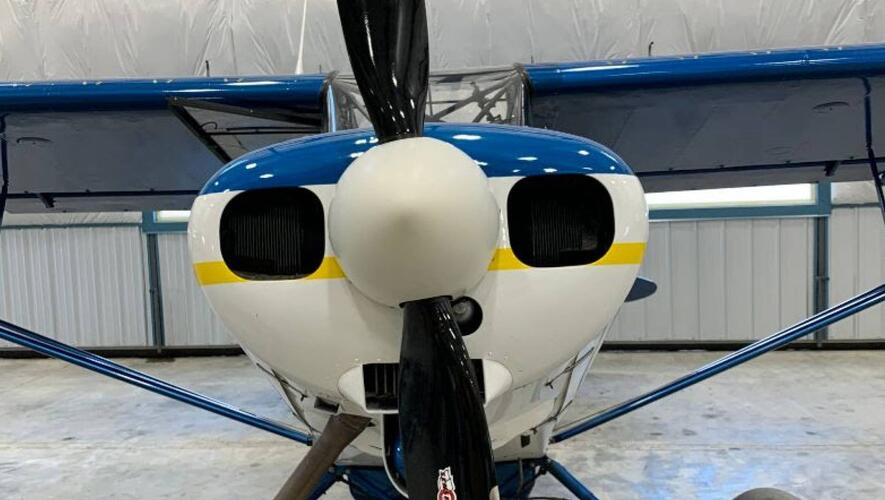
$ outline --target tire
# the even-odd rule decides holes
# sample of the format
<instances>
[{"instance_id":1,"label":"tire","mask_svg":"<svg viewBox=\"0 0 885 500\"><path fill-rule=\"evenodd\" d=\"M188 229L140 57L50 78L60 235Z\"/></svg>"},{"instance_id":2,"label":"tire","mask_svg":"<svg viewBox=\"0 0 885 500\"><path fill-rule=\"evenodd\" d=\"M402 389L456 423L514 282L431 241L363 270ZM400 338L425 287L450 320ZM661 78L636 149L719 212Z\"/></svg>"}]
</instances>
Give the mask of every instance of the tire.
<instances>
[{"instance_id":1,"label":"tire","mask_svg":"<svg viewBox=\"0 0 885 500\"><path fill-rule=\"evenodd\" d=\"M734 500L801 500L800 498L785 491L773 488L758 488L749 490L735 497Z\"/></svg>"}]
</instances>

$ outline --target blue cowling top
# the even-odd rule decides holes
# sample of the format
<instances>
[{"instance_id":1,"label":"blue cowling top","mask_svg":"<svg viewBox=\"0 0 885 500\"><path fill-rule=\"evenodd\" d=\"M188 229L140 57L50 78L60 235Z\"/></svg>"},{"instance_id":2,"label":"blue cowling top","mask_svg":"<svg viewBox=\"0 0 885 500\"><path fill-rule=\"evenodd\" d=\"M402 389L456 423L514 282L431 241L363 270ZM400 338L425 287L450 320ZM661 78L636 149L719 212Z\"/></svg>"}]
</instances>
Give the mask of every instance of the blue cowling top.
<instances>
[{"instance_id":1,"label":"blue cowling top","mask_svg":"<svg viewBox=\"0 0 885 500\"><path fill-rule=\"evenodd\" d=\"M621 158L605 147L588 139L567 134L534 128L495 125L434 123L426 125L423 135L453 144L472 158L485 172L488 177L523 176L571 173L577 174L610 173L632 175L631 171ZM277 187L334 184L352 161L378 143L370 129L358 129L309 137L285 142L253 151L234 160L212 177L203 189L201 194Z\"/></svg>"}]
</instances>

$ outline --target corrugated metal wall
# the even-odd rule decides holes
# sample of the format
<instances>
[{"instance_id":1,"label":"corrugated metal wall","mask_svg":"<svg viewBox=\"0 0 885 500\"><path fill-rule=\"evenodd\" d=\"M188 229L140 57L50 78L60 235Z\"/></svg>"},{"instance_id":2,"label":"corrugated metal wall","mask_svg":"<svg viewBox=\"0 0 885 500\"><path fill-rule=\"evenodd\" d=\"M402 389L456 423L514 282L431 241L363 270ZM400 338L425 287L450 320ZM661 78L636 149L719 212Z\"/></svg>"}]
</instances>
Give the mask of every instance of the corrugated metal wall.
<instances>
[{"instance_id":1,"label":"corrugated metal wall","mask_svg":"<svg viewBox=\"0 0 885 500\"><path fill-rule=\"evenodd\" d=\"M165 233L158 235L160 278L163 301L165 336L167 345L182 346L209 345L228 345L236 343L213 311L195 279L188 251L186 234L180 233Z\"/></svg>"},{"instance_id":2,"label":"corrugated metal wall","mask_svg":"<svg viewBox=\"0 0 885 500\"><path fill-rule=\"evenodd\" d=\"M649 245L641 274L655 281L659 287L657 293L647 300L624 305L607 339L620 341L717 340L746 340L759 338L807 316L812 309L813 218L784 218L780 219L749 219L694 221L665 221L651 223Z\"/></svg>"},{"instance_id":3,"label":"corrugated metal wall","mask_svg":"<svg viewBox=\"0 0 885 500\"><path fill-rule=\"evenodd\" d=\"M878 207L835 208L830 219L830 238L829 242L830 264L830 303L835 304L885 281L885 230L880 212ZM833 325L829 330L829 339L885 339L885 306L880 304L864 312Z\"/></svg>"},{"instance_id":4,"label":"corrugated metal wall","mask_svg":"<svg viewBox=\"0 0 885 500\"><path fill-rule=\"evenodd\" d=\"M137 226L124 227L4 228L0 233L0 317L22 326L73 344L87 346L142 346L148 344L148 322L146 310L145 268L141 233Z\"/></svg>"},{"instance_id":5,"label":"corrugated metal wall","mask_svg":"<svg viewBox=\"0 0 885 500\"><path fill-rule=\"evenodd\" d=\"M621 341L666 341L748 340L758 338L806 317L812 312L814 223L810 218L782 218L652 222L648 253L641 273L657 282L660 290L648 300L625 305L612 327L609 339ZM137 226L45 228L4 228L0 233L0 317L79 346L149 346L151 335L145 239ZM166 344L175 346L230 345L234 341L211 309L195 281L188 256L186 234L166 233L157 235ZM830 223L830 301L831 305L885 280L885 233L877 207L834 208ZM830 328L831 339L885 339L885 307L879 306Z\"/></svg>"}]
</instances>

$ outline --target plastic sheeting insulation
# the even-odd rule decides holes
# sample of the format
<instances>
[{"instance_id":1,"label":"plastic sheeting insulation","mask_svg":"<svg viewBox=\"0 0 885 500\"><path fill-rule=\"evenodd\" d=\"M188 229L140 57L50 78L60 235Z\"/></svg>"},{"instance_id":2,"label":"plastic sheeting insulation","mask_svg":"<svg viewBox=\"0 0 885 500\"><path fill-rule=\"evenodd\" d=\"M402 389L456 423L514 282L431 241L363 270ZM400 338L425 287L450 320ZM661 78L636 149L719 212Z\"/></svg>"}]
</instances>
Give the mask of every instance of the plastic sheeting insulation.
<instances>
[{"instance_id":1,"label":"plastic sheeting insulation","mask_svg":"<svg viewBox=\"0 0 885 500\"><path fill-rule=\"evenodd\" d=\"M205 75L207 70L213 75L287 74L303 72L349 71L334 0L0 0L0 80L26 80ZM506 65L517 63L570 61L820 45L835 45L885 41L885 0L427 0L433 70Z\"/></svg>"}]
</instances>

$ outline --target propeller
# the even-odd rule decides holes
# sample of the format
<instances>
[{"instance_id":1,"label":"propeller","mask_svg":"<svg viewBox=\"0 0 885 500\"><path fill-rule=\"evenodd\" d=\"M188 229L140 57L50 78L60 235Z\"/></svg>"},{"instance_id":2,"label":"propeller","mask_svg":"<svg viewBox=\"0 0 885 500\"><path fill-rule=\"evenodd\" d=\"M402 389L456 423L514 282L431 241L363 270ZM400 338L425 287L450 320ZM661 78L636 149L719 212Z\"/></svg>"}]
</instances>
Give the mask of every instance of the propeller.
<instances>
[{"instance_id":1,"label":"propeller","mask_svg":"<svg viewBox=\"0 0 885 500\"><path fill-rule=\"evenodd\" d=\"M428 35L425 5L423 0L338 0L338 8L348 54L355 77L377 137L381 143L403 138L421 136L423 129L429 67Z\"/></svg>"},{"instance_id":2,"label":"propeller","mask_svg":"<svg viewBox=\"0 0 885 500\"><path fill-rule=\"evenodd\" d=\"M404 321L400 360L399 418L406 469L406 483L410 499L439 498L440 492L445 500L465 499L487 499L496 485L495 469L490 444L490 438L476 375L447 296L404 303Z\"/></svg>"},{"instance_id":3,"label":"propeller","mask_svg":"<svg viewBox=\"0 0 885 500\"><path fill-rule=\"evenodd\" d=\"M485 174L465 153L447 143L422 136L428 80L428 38L426 12L423 0L338 0L338 8L349 58L379 143L354 161L339 180L329 214L330 239L340 263L352 284L371 300L402 309L404 318L399 367L399 419L407 489L410 498L456 500L498 498L490 436L476 374L452 310L452 297L460 297L485 274L497 243L500 220L498 206L490 191Z\"/></svg>"}]
</instances>

